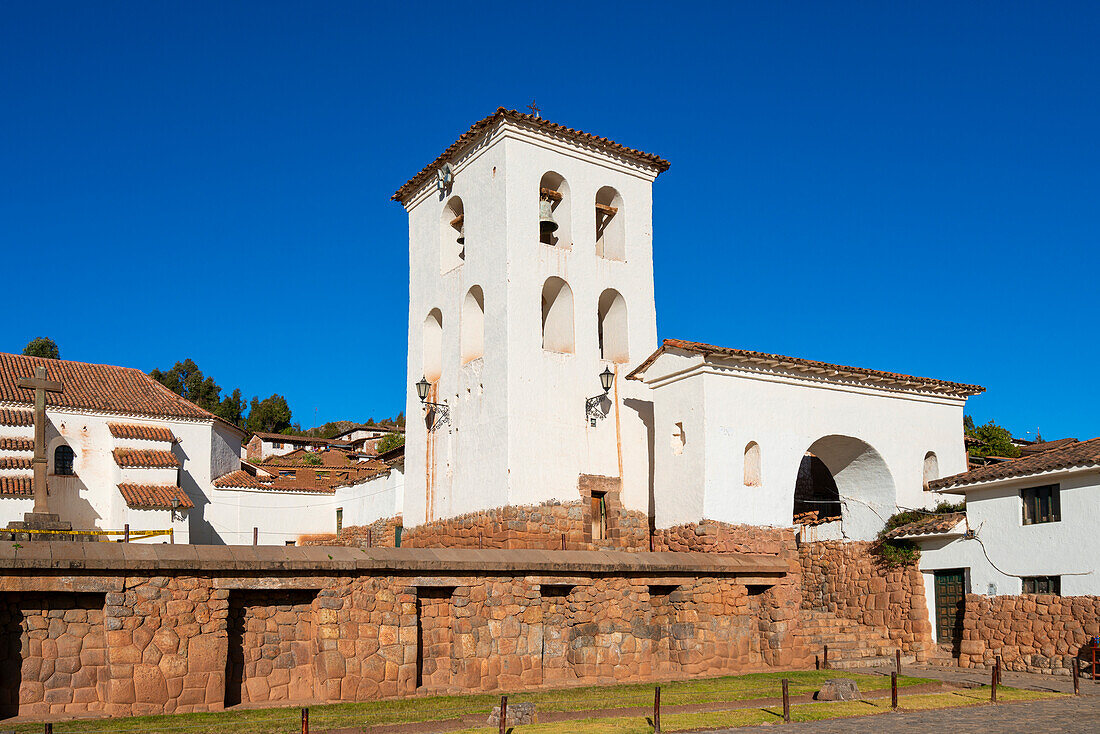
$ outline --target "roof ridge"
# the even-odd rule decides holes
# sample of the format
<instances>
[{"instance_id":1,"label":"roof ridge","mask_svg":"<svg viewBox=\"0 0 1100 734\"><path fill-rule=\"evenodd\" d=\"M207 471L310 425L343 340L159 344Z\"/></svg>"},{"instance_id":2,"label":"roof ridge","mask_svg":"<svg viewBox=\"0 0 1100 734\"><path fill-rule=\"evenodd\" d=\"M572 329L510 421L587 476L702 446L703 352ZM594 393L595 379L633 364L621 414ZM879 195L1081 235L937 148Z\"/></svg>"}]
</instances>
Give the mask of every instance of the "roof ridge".
<instances>
[{"instance_id":1,"label":"roof ridge","mask_svg":"<svg viewBox=\"0 0 1100 734\"><path fill-rule=\"evenodd\" d=\"M1100 465L1100 436L1094 438L1039 452L1005 462L978 467L929 482L929 488L941 490L1001 480L1021 478L1048 471ZM1096 448L1098 453L1089 454L1089 450ZM1079 458L1073 456L1083 451L1084 455Z\"/></svg>"}]
</instances>

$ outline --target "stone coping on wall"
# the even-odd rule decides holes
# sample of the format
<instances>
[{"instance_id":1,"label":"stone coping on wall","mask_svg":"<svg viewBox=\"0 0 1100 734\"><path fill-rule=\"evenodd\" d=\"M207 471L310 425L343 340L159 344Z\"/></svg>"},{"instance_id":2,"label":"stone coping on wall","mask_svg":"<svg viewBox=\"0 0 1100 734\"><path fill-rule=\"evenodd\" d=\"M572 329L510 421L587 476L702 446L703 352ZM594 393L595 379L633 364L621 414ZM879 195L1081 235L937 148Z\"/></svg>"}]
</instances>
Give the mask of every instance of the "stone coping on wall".
<instances>
[{"instance_id":1,"label":"stone coping on wall","mask_svg":"<svg viewBox=\"0 0 1100 734\"><path fill-rule=\"evenodd\" d=\"M773 556L671 552L570 551L508 549L380 548L255 546L223 546L45 541L28 543L0 542L0 569L116 571L245 572L252 574L277 574L306 571L337 572L503 574L658 574L770 576L788 574L790 566Z\"/></svg>"}]
</instances>

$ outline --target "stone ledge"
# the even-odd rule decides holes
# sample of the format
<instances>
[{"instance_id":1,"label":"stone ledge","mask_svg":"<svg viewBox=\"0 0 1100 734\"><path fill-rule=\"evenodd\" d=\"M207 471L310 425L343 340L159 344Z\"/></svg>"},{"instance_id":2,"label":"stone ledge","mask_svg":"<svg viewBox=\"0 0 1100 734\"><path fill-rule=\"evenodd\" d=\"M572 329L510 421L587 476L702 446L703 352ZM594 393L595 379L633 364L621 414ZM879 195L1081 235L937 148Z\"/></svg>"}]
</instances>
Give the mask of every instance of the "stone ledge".
<instances>
[{"instance_id":1,"label":"stone ledge","mask_svg":"<svg viewBox=\"0 0 1100 734\"><path fill-rule=\"evenodd\" d=\"M554 573L607 574L782 575L790 571L789 565L769 556L665 552L506 550L483 550L432 548L376 548L252 546L223 546L45 541L26 544L0 542L0 569L11 570L241 571L270 574L307 571L451 573Z\"/></svg>"}]
</instances>

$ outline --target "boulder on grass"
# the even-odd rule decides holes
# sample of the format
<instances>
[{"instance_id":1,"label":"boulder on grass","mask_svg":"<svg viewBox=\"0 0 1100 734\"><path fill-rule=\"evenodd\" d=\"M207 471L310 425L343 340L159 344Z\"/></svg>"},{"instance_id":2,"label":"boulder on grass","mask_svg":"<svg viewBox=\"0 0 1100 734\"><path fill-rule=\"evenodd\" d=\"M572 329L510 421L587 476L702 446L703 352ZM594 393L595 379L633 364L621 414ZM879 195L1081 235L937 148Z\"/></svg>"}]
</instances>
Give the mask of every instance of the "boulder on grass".
<instances>
[{"instance_id":1,"label":"boulder on grass","mask_svg":"<svg viewBox=\"0 0 1100 734\"><path fill-rule=\"evenodd\" d=\"M532 702L508 703L506 717L506 726L510 727L515 726L537 723L536 703ZM499 726L500 718L500 705L494 707L486 723L490 726Z\"/></svg>"},{"instance_id":2,"label":"boulder on grass","mask_svg":"<svg viewBox=\"0 0 1100 734\"><path fill-rule=\"evenodd\" d=\"M847 678L827 679L822 685L821 689L814 693L814 699L824 701L835 701L858 700L862 697L855 681Z\"/></svg>"}]
</instances>

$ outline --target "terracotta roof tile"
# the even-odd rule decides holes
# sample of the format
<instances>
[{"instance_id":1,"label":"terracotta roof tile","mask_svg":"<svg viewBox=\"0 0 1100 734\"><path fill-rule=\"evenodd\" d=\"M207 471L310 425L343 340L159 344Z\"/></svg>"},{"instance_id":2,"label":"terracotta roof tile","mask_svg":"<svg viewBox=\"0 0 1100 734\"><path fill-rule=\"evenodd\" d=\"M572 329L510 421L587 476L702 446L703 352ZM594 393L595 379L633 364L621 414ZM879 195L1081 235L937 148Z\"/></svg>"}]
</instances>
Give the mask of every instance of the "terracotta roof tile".
<instances>
[{"instance_id":1,"label":"terracotta roof tile","mask_svg":"<svg viewBox=\"0 0 1100 734\"><path fill-rule=\"evenodd\" d=\"M438 157L398 189L391 198L396 201L403 201L429 179L443 163L453 159L468 146L472 144L498 121L505 120L528 125L537 129L624 156L652 166L659 172L669 169L670 163L656 155L627 147L609 139L564 126L540 117L500 107L494 113L476 122Z\"/></svg>"},{"instance_id":2,"label":"terracotta roof tile","mask_svg":"<svg viewBox=\"0 0 1100 734\"><path fill-rule=\"evenodd\" d=\"M283 477L261 478L254 476L242 469L217 478L213 483L216 489L255 489L275 491L303 492L321 494L335 494L335 488L330 482L316 481L311 482L299 481L294 477Z\"/></svg>"},{"instance_id":3,"label":"terracotta roof tile","mask_svg":"<svg viewBox=\"0 0 1100 734\"><path fill-rule=\"evenodd\" d=\"M46 392L47 406L86 409L113 413L200 419L215 419L213 415L177 395L140 370L112 365L101 365L0 353L0 402L31 404L33 400L33 391L17 387L18 379L33 377L36 366L45 366L49 379L60 381L65 389L60 393Z\"/></svg>"},{"instance_id":4,"label":"terracotta roof tile","mask_svg":"<svg viewBox=\"0 0 1100 734\"><path fill-rule=\"evenodd\" d=\"M260 479L246 471L242 470L239 470L229 473L218 478L213 481L214 488L252 488L257 489L264 488Z\"/></svg>"},{"instance_id":5,"label":"terracotta roof tile","mask_svg":"<svg viewBox=\"0 0 1100 734\"><path fill-rule=\"evenodd\" d=\"M0 457L0 469L32 469L32 457Z\"/></svg>"},{"instance_id":6,"label":"terracotta roof tile","mask_svg":"<svg viewBox=\"0 0 1100 734\"><path fill-rule=\"evenodd\" d=\"M172 442L176 439L169 428L162 426L156 426L136 424L108 423L110 432L115 438Z\"/></svg>"},{"instance_id":7,"label":"terracotta roof tile","mask_svg":"<svg viewBox=\"0 0 1100 734\"><path fill-rule=\"evenodd\" d=\"M0 496L13 497L33 497L33 481L31 477L15 476L0 476Z\"/></svg>"},{"instance_id":8,"label":"terracotta roof tile","mask_svg":"<svg viewBox=\"0 0 1100 734\"><path fill-rule=\"evenodd\" d=\"M160 468L175 468L180 466L180 462L171 451L163 450L133 449L117 448L113 451L115 462L121 467Z\"/></svg>"},{"instance_id":9,"label":"terracotta roof tile","mask_svg":"<svg viewBox=\"0 0 1100 734\"><path fill-rule=\"evenodd\" d=\"M6 451L27 452L33 452L34 448L34 442L32 438L12 437L0 438L0 450Z\"/></svg>"},{"instance_id":10,"label":"terracotta roof tile","mask_svg":"<svg viewBox=\"0 0 1100 734\"><path fill-rule=\"evenodd\" d=\"M266 441L278 443L305 444L313 445L318 444L324 445L343 442L335 442L331 439L299 435L270 433L262 432L255 432L251 435L257 436Z\"/></svg>"},{"instance_id":11,"label":"terracotta roof tile","mask_svg":"<svg viewBox=\"0 0 1100 734\"><path fill-rule=\"evenodd\" d=\"M952 530L960 521L964 520L966 516L964 512L930 516L895 528L884 535L887 539L918 535L936 535L946 533Z\"/></svg>"},{"instance_id":12,"label":"terracotta roof tile","mask_svg":"<svg viewBox=\"0 0 1100 734\"><path fill-rule=\"evenodd\" d=\"M929 483L929 489L941 490L972 485L1004 479L1024 477L1062 469L1081 467L1100 466L1100 438L1094 438L1086 441L1074 443L1010 461L977 467L969 471L935 480Z\"/></svg>"},{"instance_id":13,"label":"terracotta roof tile","mask_svg":"<svg viewBox=\"0 0 1100 734\"><path fill-rule=\"evenodd\" d=\"M138 509L173 509L172 498L178 499L178 508L191 508L195 505L180 487L173 485L153 485L121 484L117 487L129 506Z\"/></svg>"},{"instance_id":14,"label":"terracotta roof tile","mask_svg":"<svg viewBox=\"0 0 1100 734\"><path fill-rule=\"evenodd\" d=\"M28 410L4 408L0 408L0 425L9 426L32 426L33 422L34 414L32 410Z\"/></svg>"},{"instance_id":15,"label":"terracotta roof tile","mask_svg":"<svg viewBox=\"0 0 1100 734\"><path fill-rule=\"evenodd\" d=\"M1077 438L1065 438L1055 440L1029 444L1018 447L1022 456L1026 456L1064 447L1078 442Z\"/></svg>"},{"instance_id":16,"label":"terracotta roof tile","mask_svg":"<svg viewBox=\"0 0 1100 734\"><path fill-rule=\"evenodd\" d=\"M870 379L876 382L888 381L906 387L959 395L974 395L984 392L984 388L980 386L857 367L841 365L794 357L717 346L699 342L674 339L666 339L658 349L628 375L626 379L641 379L641 375L667 350L674 349L696 353L708 357L724 358L759 363L774 363L813 374L839 374L860 379Z\"/></svg>"}]
</instances>

